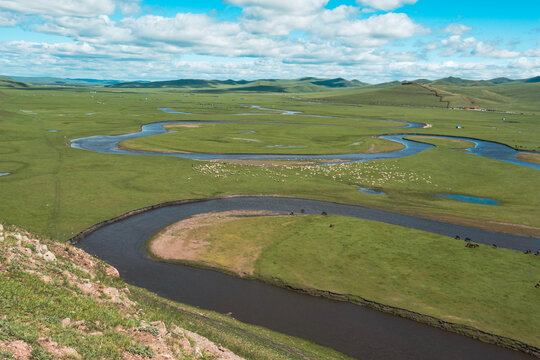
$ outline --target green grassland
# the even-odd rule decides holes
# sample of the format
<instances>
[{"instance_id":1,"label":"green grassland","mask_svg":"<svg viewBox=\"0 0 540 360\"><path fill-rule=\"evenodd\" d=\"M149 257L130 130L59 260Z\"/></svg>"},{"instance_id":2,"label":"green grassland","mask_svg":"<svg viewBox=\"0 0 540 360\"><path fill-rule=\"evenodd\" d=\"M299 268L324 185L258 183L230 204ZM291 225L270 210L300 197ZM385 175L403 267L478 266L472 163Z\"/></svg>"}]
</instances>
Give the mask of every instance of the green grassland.
<instances>
[{"instance_id":1,"label":"green grassland","mask_svg":"<svg viewBox=\"0 0 540 360\"><path fill-rule=\"evenodd\" d=\"M191 128L170 126L169 131L179 131L155 136L124 141L120 145L125 148L143 150L174 152L229 153L323 154L334 154L358 152L382 152L400 150L403 145L366 135L366 131L358 130L351 126L335 127L311 125L296 126L292 125L270 125L248 124L241 126L237 124L201 124L199 128ZM377 127L394 124L377 121L367 121L361 125Z\"/></svg>"},{"instance_id":2,"label":"green grassland","mask_svg":"<svg viewBox=\"0 0 540 360\"><path fill-rule=\"evenodd\" d=\"M516 339L535 346L540 346L540 315L538 311L538 290L534 286L538 280L534 274L540 273L540 263L536 257L514 251L483 246L476 249L466 248L464 242L447 237L379 222L336 216L286 216L244 217L191 229L184 237L205 245L198 250L197 261L208 266L234 271L243 263L241 270L259 279L291 285L296 288L313 289L349 295L353 301L357 297L429 315L454 323L459 323L492 333Z\"/></svg>"},{"instance_id":3,"label":"green grassland","mask_svg":"<svg viewBox=\"0 0 540 360\"><path fill-rule=\"evenodd\" d=\"M530 113L534 113L538 114L538 95L540 91L540 83L532 83L528 84L511 85L499 86L486 86L462 87L447 85L439 85L436 87L444 90L462 94L471 98L482 108L503 111L508 111Z\"/></svg>"},{"instance_id":4,"label":"green grassland","mask_svg":"<svg viewBox=\"0 0 540 360\"><path fill-rule=\"evenodd\" d=\"M287 166L271 168L149 156L104 155L67 147L70 139L101 134L117 134L138 131L141 125L151 122L170 120L205 120L313 123L324 123L353 126L366 135L407 132L407 129L365 127L363 118L395 119L430 123L434 127L427 129L413 129L416 133L470 136L507 143L522 148L537 149L539 136L538 118L533 115L506 115L517 123L503 122L500 114L398 106L344 106L340 104L314 104L304 95L258 94L224 94L217 96L205 94L192 94L170 90L138 90L91 88L49 88L3 89L1 94L0 171L13 173L0 178L0 218L7 222L21 225L38 233L60 239L66 239L88 226L136 208L170 200L208 197L231 194L277 194L364 205L482 227L495 226L490 221L538 227L539 194L534 190L540 182L538 172L532 169L470 155L453 149L454 143L438 140L440 147L408 158L326 167L301 167ZM246 112L245 104L256 104L264 107L302 111L308 114L332 115L339 117L329 119L278 115L234 116ZM501 202L502 206L486 206L447 200L433 196L435 192L457 193L491 198ZM374 197L356 191L358 187L383 187L388 196ZM158 111L157 107L169 107L199 115L168 114ZM328 130L321 126L319 136L324 136ZM249 129L251 125L238 124L239 129ZM500 229L513 232L523 228ZM464 129L455 129L456 124L464 125Z\"/></svg>"},{"instance_id":5,"label":"green grassland","mask_svg":"<svg viewBox=\"0 0 540 360\"><path fill-rule=\"evenodd\" d=\"M472 98L481 104L482 98L496 102L501 110L523 109L524 114L464 111L441 108L439 99L426 89L409 85L381 90L340 89L318 93L293 93L221 92L209 93L173 89L27 86L5 82L0 89L0 171L12 174L0 177L0 222L15 224L57 241L64 241L88 226L141 207L172 200L239 194L282 195L361 205L509 233L539 236L540 176L537 170L466 154L467 143L431 138L412 138L438 147L407 158L324 166L283 163L275 167L152 156L105 155L68 147L70 140L82 137L129 133L150 122L173 120L230 121L241 123L197 128L180 128L178 132L140 139L131 146L190 151L255 151L252 143L220 142L218 137L257 137L265 144L302 145L340 152L351 143L364 141L358 151L367 151L380 133L408 133L454 135L496 141L521 149L540 151L539 107L531 105L529 95L511 95L530 85L505 85L505 90L489 90L505 98L448 85L447 91ZM259 276L274 276L292 284L345 293L415 310L538 345L538 310L531 274L538 273L538 258L508 250L487 248L467 249L461 243L422 233L331 218L338 225L331 229L317 217L297 217L291 227L279 231L297 240L296 244L284 238L274 244L254 235L253 240L269 245L256 263ZM119 317L114 308L101 309L98 304L81 299L57 283L45 284L39 278L15 268L0 274L0 289L10 297L0 297L0 312L26 321L3 321L1 336L15 338L23 336L35 344L37 324L48 323L56 341L80 345L80 353L91 354L95 341L103 341L96 358L111 355L118 346L128 348L127 339L112 331L94 341L59 327L53 314L68 316L69 303L75 307L73 318L82 317L78 311L87 311L89 320L98 320L110 325L131 326L131 320ZM134 301L154 320L173 321L223 344L249 358L270 359L298 358L298 352L312 358L338 358L342 356L307 342L238 323L233 319L164 300L139 289L131 288ZM500 206L472 204L436 197L435 193L452 193L490 198L501 202ZM284 115L249 108L245 104L299 111L309 115L329 115L335 118ZM396 128L394 123L378 123L377 118L427 123L431 128L409 129ZM382 189L387 195L375 196L357 192L359 186ZM165 106L195 115L169 114L156 110ZM293 125L263 125L282 122L306 124L296 129ZM258 133L238 135L253 128ZM308 126L314 123L340 126ZM353 97L344 102L336 97ZM383 95L387 101L374 102ZM396 240L405 236L407 243ZM104 312L99 320L97 309ZM28 309L39 309L31 315ZM248 112L254 115L235 115Z\"/></svg>"},{"instance_id":6,"label":"green grassland","mask_svg":"<svg viewBox=\"0 0 540 360\"><path fill-rule=\"evenodd\" d=\"M351 94L346 94L333 96L324 100L336 103L355 104L388 105L404 105L424 107L447 107L447 102L441 102L434 92L422 87L414 85L400 85L376 90L368 89L361 91L357 91Z\"/></svg>"}]
</instances>

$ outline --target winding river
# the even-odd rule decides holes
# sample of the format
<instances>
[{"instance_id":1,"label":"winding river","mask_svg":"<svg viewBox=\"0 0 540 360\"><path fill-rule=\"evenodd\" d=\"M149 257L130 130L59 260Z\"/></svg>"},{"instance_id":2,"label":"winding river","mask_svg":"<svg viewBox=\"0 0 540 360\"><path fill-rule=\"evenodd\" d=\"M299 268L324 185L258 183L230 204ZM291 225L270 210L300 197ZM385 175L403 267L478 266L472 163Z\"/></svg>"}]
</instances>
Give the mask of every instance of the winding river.
<instances>
[{"instance_id":1,"label":"winding river","mask_svg":"<svg viewBox=\"0 0 540 360\"><path fill-rule=\"evenodd\" d=\"M501 234L363 207L300 199L269 197L236 197L190 202L180 205L162 207L137 214L109 224L89 233L78 242L77 246L115 266L127 282L147 289L167 298L223 313L230 313L239 320L310 340L360 359L529 359L527 355L491 345L403 318L380 312L358 305L305 295L251 280L242 279L214 271L155 261L147 255L144 244L157 231L170 224L197 214L213 211L244 210L262 210L284 212L304 210L309 214L318 214L325 210L331 214L374 220L450 236L470 237L475 242L518 250L540 249L540 239ZM202 160L238 159L243 160L308 160L319 159L334 162L366 161L382 159L394 159L417 154L435 146L404 138L423 135L381 135L380 138L404 144L404 148L393 152L373 154L353 153L325 155L175 153L167 153L121 149L117 145L125 140L166 133L165 125L178 124L207 124L234 123L215 121L165 121L144 125L137 133L109 136L100 135L72 140L71 147L107 154L165 156ZM424 135L472 142L475 146L466 150L472 154L540 170L540 165L516 159L518 151L499 143L459 137ZM282 111L282 115L325 117L330 116L302 115L290 111L253 107L259 110ZM421 128L423 124L402 121L404 128ZM162 107L165 112L180 113ZM300 125L304 124L279 123L283 125ZM326 124L309 125L334 126ZM238 122L244 125L250 122Z\"/></svg>"},{"instance_id":2,"label":"winding river","mask_svg":"<svg viewBox=\"0 0 540 360\"><path fill-rule=\"evenodd\" d=\"M435 137L448 139L468 141L474 143L474 147L466 150L471 154L540 170L540 165L521 160L516 157L520 151L499 143L476 139L448 136L411 134L407 135L381 135L379 138L399 143L405 145L403 149L391 152L377 153L355 153L311 155L285 154L231 154L209 153L168 153L149 151L142 151L118 148L118 144L123 141L133 139L167 133L165 125L182 124L231 124L236 122L224 121L199 121L188 120L184 121L168 121L144 124L139 132L112 136L99 135L71 140L71 147L106 154L141 155L176 157L197 160L329 160L329 162L342 162L365 161L400 158L417 154L424 150L434 148L433 145L405 139L405 137ZM256 124L297 126L302 125L339 126L344 125L292 123L239 122L236 124ZM423 124L411 122L360 118L357 120L375 120L401 123L405 124L404 128L422 128ZM297 112L282 110L275 111L282 111L281 115L297 115ZM309 117L323 117L332 118L331 116L299 115ZM166 108L159 108L163 111L178 113ZM260 115L259 113L237 114L238 115ZM264 110L274 110L276 109L257 108Z\"/></svg>"},{"instance_id":3,"label":"winding river","mask_svg":"<svg viewBox=\"0 0 540 360\"><path fill-rule=\"evenodd\" d=\"M262 210L283 212L298 211L303 208L309 214L320 214L323 210L331 214L375 220L451 236L469 237L476 242L514 249L540 248L540 240L491 232L363 207L300 199L269 197L237 197L191 202L175 206L169 206L138 214L105 226L89 234L78 242L77 246L115 266L127 282L147 289L167 298L223 313L231 312L236 319L307 339L361 359L528 359L529 356L438 329L410 320L349 303L305 295L265 284L258 281L241 279L214 271L155 261L148 257L144 244L157 231L170 224L197 214L213 211L244 210Z\"/></svg>"}]
</instances>

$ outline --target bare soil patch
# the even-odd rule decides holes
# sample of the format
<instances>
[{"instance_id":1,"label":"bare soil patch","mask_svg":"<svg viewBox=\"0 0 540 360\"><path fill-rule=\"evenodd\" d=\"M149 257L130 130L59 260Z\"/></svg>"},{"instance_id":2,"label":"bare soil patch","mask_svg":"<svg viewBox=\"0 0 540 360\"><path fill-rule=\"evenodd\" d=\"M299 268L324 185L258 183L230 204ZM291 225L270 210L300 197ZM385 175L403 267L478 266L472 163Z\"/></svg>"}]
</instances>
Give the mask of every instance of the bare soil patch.
<instances>
[{"instance_id":1,"label":"bare soil patch","mask_svg":"<svg viewBox=\"0 0 540 360\"><path fill-rule=\"evenodd\" d=\"M212 245L207 241L208 235L204 232L198 232L198 236L193 236L194 230L202 228L206 226L226 223L244 217L267 216L284 215L279 213L266 211L258 211L239 210L235 211L215 212L195 215L187 219L182 220L167 227L161 231L150 241L149 248L150 253L157 257L166 260L188 261L199 262L201 261L199 254L206 247ZM237 266L227 270L231 270L241 275L253 273L254 269L250 266L246 267L246 263L251 263L251 261L239 261ZM252 249L252 252L258 254L263 249ZM205 263L206 265L220 267L219 265Z\"/></svg>"},{"instance_id":2,"label":"bare soil patch","mask_svg":"<svg viewBox=\"0 0 540 360\"><path fill-rule=\"evenodd\" d=\"M520 152L517 157L521 160L522 160L536 164L540 164L540 154L534 154L530 153Z\"/></svg>"},{"instance_id":3,"label":"bare soil patch","mask_svg":"<svg viewBox=\"0 0 540 360\"><path fill-rule=\"evenodd\" d=\"M171 124L169 125L164 125L163 127L167 129L172 128L198 128L201 126L197 124Z\"/></svg>"}]
</instances>

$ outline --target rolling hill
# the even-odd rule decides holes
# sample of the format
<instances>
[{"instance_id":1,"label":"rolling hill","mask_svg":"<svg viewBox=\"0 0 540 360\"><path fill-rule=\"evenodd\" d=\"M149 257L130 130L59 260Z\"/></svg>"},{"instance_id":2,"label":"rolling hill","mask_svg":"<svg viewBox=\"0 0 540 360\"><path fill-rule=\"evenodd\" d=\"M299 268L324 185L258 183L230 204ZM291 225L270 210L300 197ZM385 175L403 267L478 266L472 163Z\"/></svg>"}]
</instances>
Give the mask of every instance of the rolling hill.
<instances>
[{"instance_id":1,"label":"rolling hill","mask_svg":"<svg viewBox=\"0 0 540 360\"><path fill-rule=\"evenodd\" d=\"M298 79L266 79L250 81L244 80L224 80L226 81L217 80L183 79L167 81L145 82L133 82L113 84L107 86L113 88L174 88L193 89L205 92L247 91L248 92L301 92L326 91L331 89L354 88L362 88L370 85L356 80L348 80L341 78L327 79L323 79L311 77L305 77Z\"/></svg>"}]
</instances>

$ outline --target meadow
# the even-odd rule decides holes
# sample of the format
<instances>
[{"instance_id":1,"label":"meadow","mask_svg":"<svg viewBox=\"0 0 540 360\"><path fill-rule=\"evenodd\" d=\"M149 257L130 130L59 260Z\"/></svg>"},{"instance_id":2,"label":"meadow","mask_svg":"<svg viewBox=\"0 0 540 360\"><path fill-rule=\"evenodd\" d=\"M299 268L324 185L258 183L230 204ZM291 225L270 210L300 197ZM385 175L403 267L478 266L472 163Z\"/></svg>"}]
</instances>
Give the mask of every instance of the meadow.
<instances>
[{"instance_id":1,"label":"meadow","mask_svg":"<svg viewBox=\"0 0 540 360\"><path fill-rule=\"evenodd\" d=\"M500 120L503 114L405 106L347 106L336 104L307 102L316 94L195 94L169 89L124 89L39 87L26 89L3 89L1 97L0 171L13 173L0 178L0 217L6 222L20 225L37 233L64 240L93 224L136 208L170 200L208 197L231 194L277 194L325 200L369 206L508 232L537 234L539 193L532 190L540 183L537 170L470 155L453 147L456 143L437 140L439 147L407 158L317 167L289 164L279 167L256 166L218 162L206 162L150 156L105 155L69 148L70 139L96 135L118 134L138 131L141 125L151 122L171 120L213 120L243 122L266 122L323 123L348 126L361 138L383 133L406 133L408 129L366 127L364 121L356 118L405 120L432 124L432 128L412 129L414 133L467 136L502 142L518 148L537 149L538 143L537 114L505 116L513 122ZM338 118L319 118L274 114L246 116L233 115L246 112L246 104L255 104L269 108L303 111L307 114L332 115ZM484 206L443 199L433 195L440 192L486 197L502 202L500 206ZM314 126L302 138L318 146L324 146L328 129ZM357 192L357 187L383 187L388 196L376 197ZM185 128L177 133L158 135L156 139L171 138L171 147L182 147L174 138L183 139ZM290 128L283 126L274 129L275 143L279 144ZM170 114L158 111L157 107L168 107L198 115ZM208 130L194 128L198 138L204 139ZM239 124L238 129L250 129L252 125ZM347 148L352 137L340 143ZM284 151L277 148L268 148L269 152ZM456 124L463 124L463 129L456 129ZM231 133L238 131L230 124Z\"/></svg>"},{"instance_id":2,"label":"meadow","mask_svg":"<svg viewBox=\"0 0 540 360\"><path fill-rule=\"evenodd\" d=\"M520 150L540 151L539 108L531 102L529 93L538 89L537 85L506 85L504 89L465 88L452 85L436 85L460 101L467 98L503 112L455 110L440 106L441 100L424 88L401 86L378 89L346 89L312 93L197 92L180 89L27 86L0 88L0 173L11 173L0 178L0 223L13 224L62 243L89 226L137 208L173 200L213 197L234 194L287 196L353 204L506 233L540 237L540 194L538 170L467 154L470 143L432 137L411 138L437 147L406 158L326 165L278 161L203 161L147 155L111 155L70 148L71 139L136 132L147 123L178 120L235 122L191 127L170 127L168 133L124 142L123 147L164 151L251 153L326 153L392 151L402 146L375 137L382 134L409 134L461 136L499 142ZM215 242L218 251L226 255L254 240L264 250L250 260L257 278L273 278L297 286L341 293L412 310L539 345L536 293L530 275L538 272L538 258L509 250L487 248L467 249L462 242L441 241L441 237L405 229L341 218L324 219L338 224L333 233L316 217L298 217L285 227L278 219L244 219L243 233L234 228L212 228L212 234L230 234L229 242ZM160 306L178 306L134 289L141 303L148 302L147 312L169 316ZM468 203L438 197L439 193L466 195L492 199L501 203L495 206ZM33 281L17 273L17 278L0 280L21 297L26 293L14 283L20 279L34 286ZM424 128L407 129L394 122L382 122L378 120L410 121L431 125ZM236 258L218 258L210 251L207 260L226 266ZM284 115L279 111L253 109L250 105L303 112L296 115ZM372 195L359 192L359 187L383 191L386 195ZM192 114L173 114L157 110L164 107ZM537 154L525 153L522 158L535 163ZM218 337L220 332L201 324L202 329Z\"/></svg>"},{"instance_id":3,"label":"meadow","mask_svg":"<svg viewBox=\"0 0 540 360\"><path fill-rule=\"evenodd\" d=\"M169 132L166 134L124 141L119 145L129 149L169 152L237 153L248 154L252 153L265 154L269 153L282 154L335 154L355 152L368 152L372 153L398 150L404 147L400 144L376 138L366 134L370 129L364 130L363 127L385 127L385 122L369 121L361 126L351 126L333 127L321 125L307 125L297 126L293 124L287 125L243 124L220 124L172 125L168 126Z\"/></svg>"}]
</instances>

